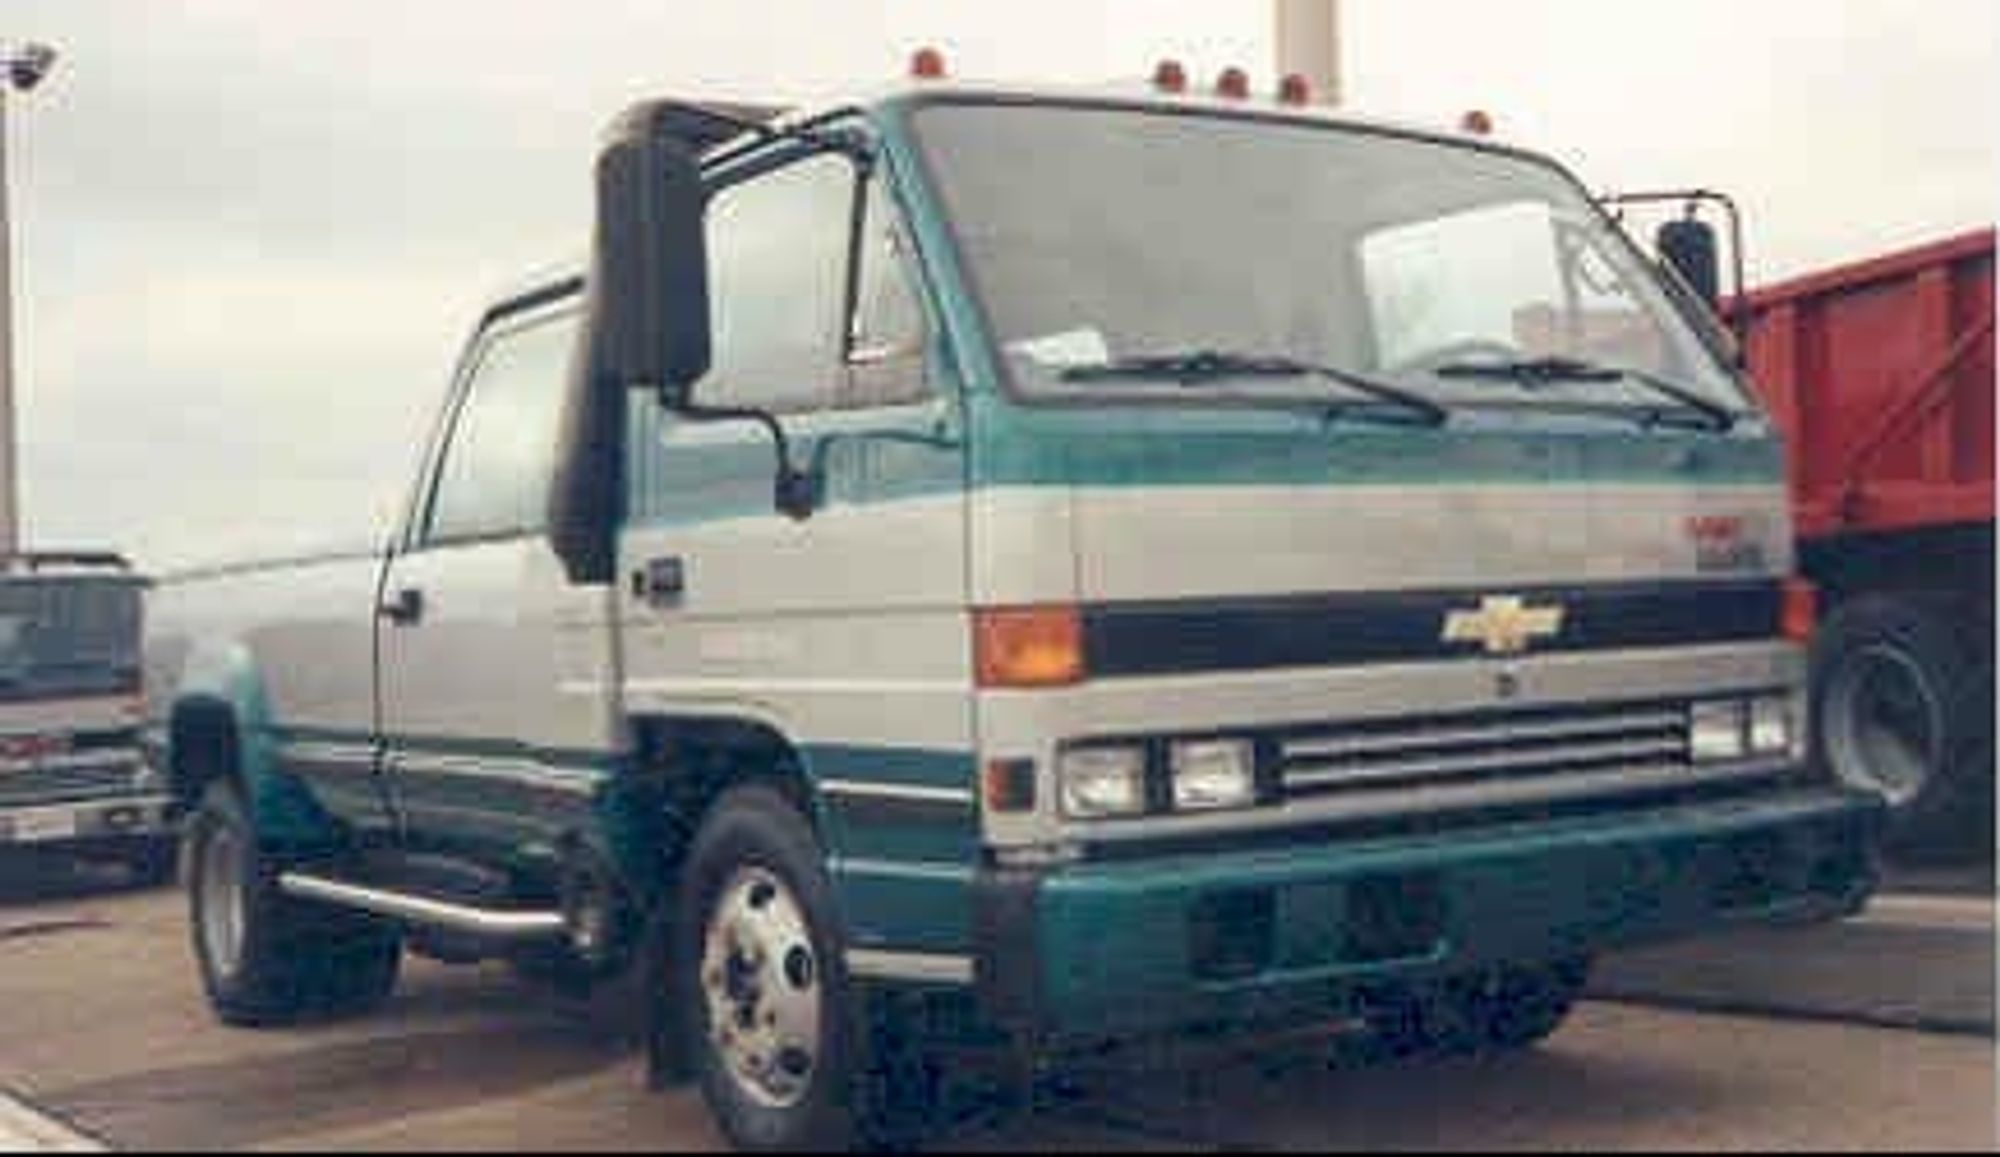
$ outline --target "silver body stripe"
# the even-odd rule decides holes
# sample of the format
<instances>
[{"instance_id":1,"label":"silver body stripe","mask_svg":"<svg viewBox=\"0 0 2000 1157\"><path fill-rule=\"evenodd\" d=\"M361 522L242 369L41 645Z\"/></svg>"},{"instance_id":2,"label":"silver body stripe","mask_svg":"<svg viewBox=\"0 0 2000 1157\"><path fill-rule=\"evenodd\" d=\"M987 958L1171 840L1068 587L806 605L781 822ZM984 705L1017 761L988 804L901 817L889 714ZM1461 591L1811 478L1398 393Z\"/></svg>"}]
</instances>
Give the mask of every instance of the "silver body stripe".
<instances>
[{"instance_id":1,"label":"silver body stripe","mask_svg":"<svg viewBox=\"0 0 2000 1157\"><path fill-rule=\"evenodd\" d=\"M850 975L875 979L899 980L958 985L970 985L974 978L973 960L967 956L864 949L850 949L844 954Z\"/></svg>"},{"instance_id":2,"label":"silver body stripe","mask_svg":"<svg viewBox=\"0 0 2000 1157\"><path fill-rule=\"evenodd\" d=\"M823 792L830 795L956 804L970 807L975 800L971 791L963 789L830 779L821 781L819 785Z\"/></svg>"}]
</instances>

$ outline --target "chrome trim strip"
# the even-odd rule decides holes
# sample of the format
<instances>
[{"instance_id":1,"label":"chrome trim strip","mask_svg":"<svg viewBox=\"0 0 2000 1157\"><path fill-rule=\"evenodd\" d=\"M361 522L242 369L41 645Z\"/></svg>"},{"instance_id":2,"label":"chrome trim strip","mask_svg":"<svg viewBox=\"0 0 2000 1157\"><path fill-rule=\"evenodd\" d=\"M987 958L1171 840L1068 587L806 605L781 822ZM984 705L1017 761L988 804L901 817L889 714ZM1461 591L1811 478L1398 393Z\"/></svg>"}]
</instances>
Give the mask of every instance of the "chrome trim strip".
<instances>
[{"instance_id":1,"label":"chrome trim strip","mask_svg":"<svg viewBox=\"0 0 2000 1157\"><path fill-rule=\"evenodd\" d=\"M89 799L64 803L21 806L0 804L0 844L31 842L17 838L20 827L33 825L35 821L60 816L69 816L78 828L72 836L62 838L89 839L103 835L126 836L147 836L171 831L165 817L173 800L161 793ZM137 813L137 822L112 830L106 830L104 824L106 815L120 811ZM86 822L92 825L87 831L83 826Z\"/></svg>"},{"instance_id":2,"label":"chrome trim strip","mask_svg":"<svg viewBox=\"0 0 2000 1157\"><path fill-rule=\"evenodd\" d=\"M1490 725L1449 727L1430 730L1417 726L1371 734L1308 736L1283 741L1282 754L1286 760L1308 760L1427 747L1492 742L1534 742L1539 740L1586 737L1687 726L1685 709L1678 710L1518 722L1498 722Z\"/></svg>"},{"instance_id":3,"label":"chrome trim strip","mask_svg":"<svg viewBox=\"0 0 2000 1157\"><path fill-rule=\"evenodd\" d=\"M1617 759L1632 760L1685 754L1685 741L1677 736L1662 739L1515 748L1500 752L1454 755L1376 763L1286 771L1283 782L1288 789L1322 789L1514 770ZM1562 771L1544 771L1539 776L1523 775L1523 781L1560 778Z\"/></svg>"},{"instance_id":4,"label":"chrome trim strip","mask_svg":"<svg viewBox=\"0 0 2000 1157\"><path fill-rule=\"evenodd\" d=\"M141 760L139 751L135 746L92 750L24 759L0 761L0 777L42 771L50 772L113 769L126 766L135 767Z\"/></svg>"},{"instance_id":5,"label":"chrome trim strip","mask_svg":"<svg viewBox=\"0 0 2000 1157\"><path fill-rule=\"evenodd\" d=\"M905 800L958 805L969 807L974 803L973 793L967 789L829 779L820 781L819 787L825 794L864 798Z\"/></svg>"},{"instance_id":6,"label":"chrome trim strip","mask_svg":"<svg viewBox=\"0 0 2000 1157\"><path fill-rule=\"evenodd\" d=\"M347 763L374 763L376 750L374 745L315 740L293 740L283 742L278 746L277 753L280 759L290 758L312 762Z\"/></svg>"},{"instance_id":7,"label":"chrome trim strip","mask_svg":"<svg viewBox=\"0 0 2000 1157\"><path fill-rule=\"evenodd\" d=\"M507 782L531 788L588 795L595 791L602 777L593 769L560 767L525 758L498 756L475 756L416 751L408 748L391 748L385 754L385 765L392 774L431 775Z\"/></svg>"},{"instance_id":8,"label":"chrome trim strip","mask_svg":"<svg viewBox=\"0 0 2000 1157\"><path fill-rule=\"evenodd\" d=\"M280 889L289 895L361 910L414 923L500 939L549 939L564 935L567 922L559 912L533 911L501 911L478 909L427 898L392 892L299 873L283 873L279 879Z\"/></svg>"},{"instance_id":9,"label":"chrome trim strip","mask_svg":"<svg viewBox=\"0 0 2000 1157\"><path fill-rule=\"evenodd\" d=\"M942 984L969 985L974 982L974 964L969 956L849 948L845 955L849 975L877 979L903 980Z\"/></svg>"}]
</instances>

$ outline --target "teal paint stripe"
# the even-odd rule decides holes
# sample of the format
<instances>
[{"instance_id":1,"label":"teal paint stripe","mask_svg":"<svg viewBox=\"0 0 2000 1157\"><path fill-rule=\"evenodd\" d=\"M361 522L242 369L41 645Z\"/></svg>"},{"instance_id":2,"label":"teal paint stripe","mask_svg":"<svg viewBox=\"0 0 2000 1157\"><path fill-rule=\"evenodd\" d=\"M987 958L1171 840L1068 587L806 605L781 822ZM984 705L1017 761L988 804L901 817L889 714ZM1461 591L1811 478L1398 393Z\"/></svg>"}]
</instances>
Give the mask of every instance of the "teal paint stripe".
<instances>
[{"instance_id":1,"label":"teal paint stripe","mask_svg":"<svg viewBox=\"0 0 2000 1157\"><path fill-rule=\"evenodd\" d=\"M1563 485L1783 483L1783 453L1777 440L1751 427L1726 435L1632 428L1626 419L1456 411L1450 425L1434 429L1326 423L1316 415L1294 411L1153 406L1036 408L984 397L973 402L973 486L1068 485L1085 486L1290 485L1454 485L1496 483Z\"/></svg>"},{"instance_id":2,"label":"teal paint stripe","mask_svg":"<svg viewBox=\"0 0 2000 1157\"><path fill-rule=\"evenodd\" d=\"M958 789L972 792L976 785L976 762L972 751L910 748L867 745L806 745L802 752L815 780L838 780L889 785Z\"/></svg>"},{"instance_id":3,"label":"teal paint stripe","mask_svg":"<svg viewBox=\"0 0 2000 1157\"><path fill-rule=\"evenodd\" d=\"M882 950L948 954L966 953L971 948L971 866L909 862L891 862L835 857L829 868L846 917L849 946Z\"/></svg>"},{"instance_id":4,"label":"teal paint stripe","mask_svg":"<svg viewBox=\"0 0 2000 1157\"><path fill-rule=\"evenodd\" d=\"M827 505L863 505L995 487L1381 486L1520 485L1784 485L1781 443L1755 426L1727 435L1632 428L1626 420L1462 412L1441 430L1325 424L1315 416L1288 411L1151 407L1032 408L985 396L972 400L970 461L962 464L957 452L851 434L828 456ZM771 514L769 445L761 432L746 427L742 440L662 446L638 455L631 508L634 525L681 525Z\"/></svg>"}]
</instances>

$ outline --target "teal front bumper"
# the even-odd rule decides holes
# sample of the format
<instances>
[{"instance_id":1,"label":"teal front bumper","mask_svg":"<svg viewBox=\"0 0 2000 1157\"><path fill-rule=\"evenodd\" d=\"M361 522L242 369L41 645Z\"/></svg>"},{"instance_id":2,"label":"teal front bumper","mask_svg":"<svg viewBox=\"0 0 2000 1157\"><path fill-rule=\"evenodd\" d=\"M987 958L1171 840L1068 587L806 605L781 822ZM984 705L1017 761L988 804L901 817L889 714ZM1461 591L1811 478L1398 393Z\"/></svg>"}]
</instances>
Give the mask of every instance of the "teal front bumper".
<instances>
[{"instance_id":1,"label":"teal front bumper","mask_svg":"<svg viewBox=\"0 0 2000 1157\"><path fill-rule=\"evenodd\" d=\"M1203 1024L1285 1021L1339 1015L1377 986L1426 980L1500 961L1539 961L1684 937L1731 925L1827 920L1860 910L1875 884L1874 842L1881 806L1870 798L1830 788L1605 816L1387 838L1336 839L1241 850L1089 861L1049 872L991 872L978 883L975 980L982 1005L1002 1023L1041 1041L1128 1036Z\"/></svg>"}]
</instances>

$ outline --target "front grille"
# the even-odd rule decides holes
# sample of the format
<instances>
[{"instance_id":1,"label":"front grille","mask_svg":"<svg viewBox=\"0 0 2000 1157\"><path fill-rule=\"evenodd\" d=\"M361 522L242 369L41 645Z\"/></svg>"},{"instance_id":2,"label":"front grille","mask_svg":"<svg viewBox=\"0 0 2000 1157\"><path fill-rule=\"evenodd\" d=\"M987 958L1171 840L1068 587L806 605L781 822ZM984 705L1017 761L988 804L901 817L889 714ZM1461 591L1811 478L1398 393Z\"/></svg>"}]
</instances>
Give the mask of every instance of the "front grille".
<instances>
[{"instance_id":1,"label":"front grille","mask_svg":"<svg viewBox=\"0 0 2000 1157\"><path fill-rule=\"evenodd\" d=\"M51 763L40 766L0 770L0 807L29 806L122 795L133 791L138 765L135 755L134 760L96 762L74 765Z\"/></svg>"},{"instance_id":2,"label":"front grille","mask_svg":"<svg viewBox=\"0 0 2000 1157\"><path fill-rule=\"evenodd\" d=\"M1769 767L1694 767L1688 756L1688 705L1684 700L1494 712L1360 722L1285 734L1276 744L1278 782L1286 799L1348 805L1371 812L1522 803L1651 790L1745 774L1769 774Z\"/></svg>"}]
</instances>

